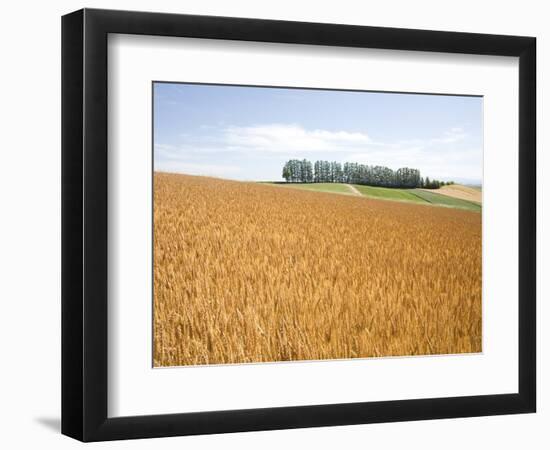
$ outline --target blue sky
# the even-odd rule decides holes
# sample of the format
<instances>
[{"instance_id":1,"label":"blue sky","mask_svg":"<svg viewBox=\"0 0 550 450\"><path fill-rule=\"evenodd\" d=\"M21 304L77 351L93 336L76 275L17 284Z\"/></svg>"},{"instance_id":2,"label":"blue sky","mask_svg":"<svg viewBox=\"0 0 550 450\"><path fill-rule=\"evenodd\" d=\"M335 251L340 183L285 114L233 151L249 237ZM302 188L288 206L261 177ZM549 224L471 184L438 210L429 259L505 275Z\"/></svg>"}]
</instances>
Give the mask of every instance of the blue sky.
<instances>
[{"instance_id":1,"label":"blue sky","mask_svg":"<svg viewBox=\"0 0 550 450\"><path fill-rule=\"evenodd\" d=\"M482 98L474 97L362 92L185 84L179 83L154 83L154 170L244 180L282 180L281 172L284 162L293 158L359 163L387 166L395 170L405 166L419 169L424 177L481 184L483 135L482 126Z\"/></svg>"}]
</instances>

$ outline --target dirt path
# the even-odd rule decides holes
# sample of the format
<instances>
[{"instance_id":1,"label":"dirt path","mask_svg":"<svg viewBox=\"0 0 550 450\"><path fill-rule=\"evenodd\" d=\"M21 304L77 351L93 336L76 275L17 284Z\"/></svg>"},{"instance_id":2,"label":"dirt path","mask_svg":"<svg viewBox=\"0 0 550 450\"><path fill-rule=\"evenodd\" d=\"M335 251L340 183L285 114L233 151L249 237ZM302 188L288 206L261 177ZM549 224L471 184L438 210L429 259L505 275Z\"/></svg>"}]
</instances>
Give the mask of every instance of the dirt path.
<instances>
[{"instance_id":1,"label":"dirt path","mask_svg":"<svg viewBox=\"0 0 550 450\"><path fill-rule=\"evenodd\" d=\"M348 184L346 186L348 187L353 194L358 196L362 196L361 192L352 185Z\"/></svg>"}]
</instances>

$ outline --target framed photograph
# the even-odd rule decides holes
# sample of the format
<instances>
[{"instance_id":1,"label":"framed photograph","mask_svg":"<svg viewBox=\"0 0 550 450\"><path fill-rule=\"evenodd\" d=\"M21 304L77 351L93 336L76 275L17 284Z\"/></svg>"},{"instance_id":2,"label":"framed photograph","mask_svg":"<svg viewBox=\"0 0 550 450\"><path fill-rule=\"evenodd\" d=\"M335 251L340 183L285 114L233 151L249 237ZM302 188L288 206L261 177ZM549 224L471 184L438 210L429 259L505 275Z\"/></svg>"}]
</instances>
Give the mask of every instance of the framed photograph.
<instances>
[{"instance_id":1,"label":"framed photograph","mask_svg":"<svg viewBox=\"0 0 550 450\"><path fill-rule=\"evenodd\" d=\"M62 433L83 441L94 441L536 412L535 308L536 174L536 38L342 25L84 9L62 17Z\"/></svg>"}]
</instances>

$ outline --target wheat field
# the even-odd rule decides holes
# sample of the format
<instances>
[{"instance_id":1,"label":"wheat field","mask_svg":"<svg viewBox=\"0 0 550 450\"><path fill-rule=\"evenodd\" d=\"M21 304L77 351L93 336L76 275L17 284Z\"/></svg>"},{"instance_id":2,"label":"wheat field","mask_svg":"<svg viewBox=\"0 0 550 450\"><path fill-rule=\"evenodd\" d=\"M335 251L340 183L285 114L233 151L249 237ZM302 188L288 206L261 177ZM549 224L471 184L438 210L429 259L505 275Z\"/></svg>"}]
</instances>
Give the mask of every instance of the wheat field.
<instances>
[{"instance_id":1,"label":"wheat field","mask_svg":"<svg viewBox=\"0 0 550 450\"><path fill-rule=\"evenodd\" d=\"M290 189L275 186L182 175L154 173L154 366L192 365L465 353L481 352L481 214L468 211Z\"/></svg>"}]
</instances>

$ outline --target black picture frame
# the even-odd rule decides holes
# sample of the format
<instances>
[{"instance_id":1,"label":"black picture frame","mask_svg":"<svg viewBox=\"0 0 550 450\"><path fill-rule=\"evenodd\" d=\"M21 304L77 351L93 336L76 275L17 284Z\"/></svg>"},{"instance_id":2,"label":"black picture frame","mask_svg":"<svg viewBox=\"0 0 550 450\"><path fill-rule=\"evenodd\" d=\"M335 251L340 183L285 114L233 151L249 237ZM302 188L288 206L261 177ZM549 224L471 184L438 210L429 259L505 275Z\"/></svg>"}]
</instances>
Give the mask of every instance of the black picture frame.
<instances>
[{"instance_id":1,"label":"black picture frame","mask_svg":"<svg viewBox=\"0 0 550 450\"><path fill-rule=\"evenodd\" d=\"M535 412L536 406L536 58L536 38L525 37L463 33L235 18L84 9L62 17L62 433L83 441L92 441L356 424ZM107 217L107 37L109 33L185 37L316 45L509 56L519 56L519 289L517 293L519 310L519 392L493 395L320 405L109 418L107 414L108 385L107 368L107 240L108 236Z\"/></svg>"}]
</instances>

